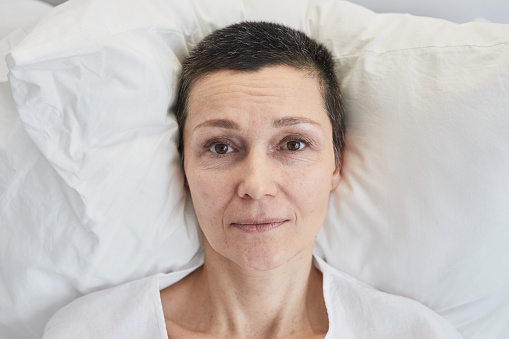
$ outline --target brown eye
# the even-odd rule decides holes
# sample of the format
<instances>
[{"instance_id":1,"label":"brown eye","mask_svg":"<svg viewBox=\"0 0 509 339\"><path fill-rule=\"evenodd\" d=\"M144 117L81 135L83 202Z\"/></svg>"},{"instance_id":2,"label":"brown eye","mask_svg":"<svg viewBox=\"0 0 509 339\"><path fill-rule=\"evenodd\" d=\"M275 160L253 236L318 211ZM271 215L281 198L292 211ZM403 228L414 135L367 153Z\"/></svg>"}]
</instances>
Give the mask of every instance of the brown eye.
<instances>
[{"instance_id":1,"label":"brown eye","mask_svg":"<svg viewBox=\"0 0 509 339\"><path fill-rule=\"evenodd\" d=\"M211 145L209 149L213 152L217 154L225 154L231 152L232 150L229 145L228 145L224 143L213 143L215 144Z\"/></svg>"},{"instance_id":2,"label":"brown eye","mask_svg":"<svg viewBox=\"0 0 509 339\"><path fill-rule=\"evenodd\" d=\"M298 140L292 140L286 143L286 149L290 150L291 151L297 151L303 148L304 146L302 142Z\"/></svg>"}]
</instances>

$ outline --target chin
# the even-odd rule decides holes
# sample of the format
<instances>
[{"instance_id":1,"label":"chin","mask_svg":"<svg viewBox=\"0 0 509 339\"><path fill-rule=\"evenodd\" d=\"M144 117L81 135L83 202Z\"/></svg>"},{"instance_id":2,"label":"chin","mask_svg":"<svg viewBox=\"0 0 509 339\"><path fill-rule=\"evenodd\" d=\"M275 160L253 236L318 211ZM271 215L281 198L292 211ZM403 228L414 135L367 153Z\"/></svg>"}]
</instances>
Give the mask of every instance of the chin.
<instances>
[{"instance_id":1,"label":"chin","mask_svg":"<svg viewBox=\"0 0 509 339\"><path fill-rule=\"evenodd\" d=\"M291 238L274 234L270 237L268 234L260 235L248 235L236 233L236 236L229 237L227 241L218 241L212 244L204 237L205 253L209 260L216 260L234 263L240 270L267 271L275 269L289 262L295 260L310 260L314 243L306 244L291 241Z\"/></svg>"}]
</instances>

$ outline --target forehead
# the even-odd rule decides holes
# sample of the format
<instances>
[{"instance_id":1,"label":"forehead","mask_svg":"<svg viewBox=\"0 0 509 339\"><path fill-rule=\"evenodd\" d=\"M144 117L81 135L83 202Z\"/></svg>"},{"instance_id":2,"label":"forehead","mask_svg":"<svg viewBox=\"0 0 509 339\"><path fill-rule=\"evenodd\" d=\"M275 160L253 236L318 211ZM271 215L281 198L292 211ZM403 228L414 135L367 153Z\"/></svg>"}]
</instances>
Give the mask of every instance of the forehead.
<instances>
[{"instance_id":1,"label":"forehead","mask_svg":"<svg viewBox=\"0 0 509 339\"><path fill-rule=\"evenodd\" d=\"M301 70L288 66L275 66L249 72L224 70L211 73L198 80L191 89L188 101L188 123L198 123L203 119L240 118L247 118L251 115L276 119L280 116L300 116L319 121L324 119L328 120L318 78L311 72L307 70Z\"/></svg>"}]
</instances>

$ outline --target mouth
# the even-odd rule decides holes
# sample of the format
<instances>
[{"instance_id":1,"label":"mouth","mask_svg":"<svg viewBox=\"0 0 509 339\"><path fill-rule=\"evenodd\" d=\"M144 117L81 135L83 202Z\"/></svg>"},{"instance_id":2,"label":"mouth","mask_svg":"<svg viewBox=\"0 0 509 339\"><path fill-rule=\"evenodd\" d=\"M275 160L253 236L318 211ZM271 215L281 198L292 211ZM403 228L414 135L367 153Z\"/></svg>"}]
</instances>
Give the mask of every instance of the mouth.
<instances>
[{"instance_id":1,"label":"mouth","mask_svg":"<svg viewBox=\"0 0 509 339\"><path fill-rule=\"evenodd\" d=\"M244 232L249 233L265 233L280 227L288 221L288 219L271 218L271 219L250 220L246 220L238 221L234 223L231 223L231 226L236 228Z\"/></svg>"}]
</instances>

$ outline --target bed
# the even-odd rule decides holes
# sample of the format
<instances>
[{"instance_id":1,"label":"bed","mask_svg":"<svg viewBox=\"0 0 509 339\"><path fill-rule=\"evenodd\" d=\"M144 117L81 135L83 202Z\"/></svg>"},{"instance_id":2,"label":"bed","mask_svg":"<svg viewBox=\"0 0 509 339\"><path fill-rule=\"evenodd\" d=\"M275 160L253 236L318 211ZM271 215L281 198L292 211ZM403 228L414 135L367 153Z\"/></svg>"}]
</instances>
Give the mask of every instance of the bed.
<instances>
[{"instance_id":1,"label":"bed","mask_svg":"<svg viewBox=\"0 0 509 339\"><path fill-rule=\"evenodd\" d=\"M509 25L473 22L461 25L440 19L402 14L381 14L342 0L241 1L115 0L71 0L55 8L35 1L24 0L34 11L8 29L0 43L0 270L0 337L8 339L40 338L46 323L54 312L78 296L158 272L168 272L185 267L200 251L200 236L190 200L186 195L176 147L176 124L171 113L180 62L196 43L214 29L242 20L276 21L300 29L327 45L334 54L347 111L347 147L340 186L332 195L328 215L316 243L315 253L336 267L384 291L416 299L450 321L466 339L509 339Z\"/></svg>"}]
</instances>

